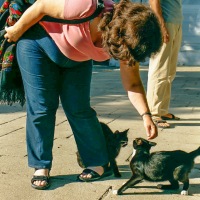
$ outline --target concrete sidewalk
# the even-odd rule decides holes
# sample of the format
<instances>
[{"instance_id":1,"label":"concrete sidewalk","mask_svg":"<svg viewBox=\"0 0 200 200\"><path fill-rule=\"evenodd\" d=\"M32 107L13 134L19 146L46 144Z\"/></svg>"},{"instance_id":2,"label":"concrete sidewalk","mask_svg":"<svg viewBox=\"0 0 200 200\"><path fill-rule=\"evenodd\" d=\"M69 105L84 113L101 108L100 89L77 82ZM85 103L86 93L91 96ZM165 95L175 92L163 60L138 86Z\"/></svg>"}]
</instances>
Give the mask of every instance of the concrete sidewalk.
<instances>
[{"instance_id":1,"label":"concrete sidewalk","mask_svg":"<svg viewBox=\"0 0 200 200\"><path fill-rule=\"evenodd\" d=\"M156 183L145 182L138 184L136 188L131 188L126 191L126 195L120 196L113 195L111 190L119 188L122 184L130 178L131 174L129 163L125 161L132 151L132 140L136 137L145 137L145 133L142 121L135 109L131 105L121 84L119 70L102 66L94 68L92 86L91 100L92 106L97 112L100 120L108 124L113 131L117 130L123 130L129 128L129 142L128 146L122 149L117 161L123 178L117 179L113 176L91 183L81 183L76 181L76 177L82 170L77 164L75 155L76 147L72 133L61 107L61 105L57 113L54 147L53 151L54 155L53 167L51 173L52 181L52 185L47 191L40 191L31 189L30 180L34 170L27 167L27 156L25 140L25 122L26 114L25 109L17 105L10 106L0 105L0 200L69 200L121 200L186 200L200 200L200 157L197 157L195 166L190 175L190 196L179 196L181 190L173 191L164 191L156 189ZM200 67L178 67L177 75L173 85L171 107L170 111L180 117L181 121L171 121L172 128L168 129L159 129L159 136L153 141L157 142L157 146L152 149L152 151L165 150L173 150L180 149L188 152L193 150L200 146ZM147 79L147 67L141 67L141 76L145 86Z\"/></svg>"}]
</instances>

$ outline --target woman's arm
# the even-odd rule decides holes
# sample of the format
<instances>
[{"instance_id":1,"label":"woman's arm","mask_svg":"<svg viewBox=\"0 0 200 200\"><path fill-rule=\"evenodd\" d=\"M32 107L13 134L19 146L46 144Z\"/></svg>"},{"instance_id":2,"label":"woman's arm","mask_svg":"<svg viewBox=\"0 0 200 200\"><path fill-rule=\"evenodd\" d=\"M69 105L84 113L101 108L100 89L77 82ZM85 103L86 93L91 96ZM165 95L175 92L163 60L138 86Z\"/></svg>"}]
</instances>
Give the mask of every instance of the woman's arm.
<instances>
[{"instance_id":1,"label":"woman's arm","mask_svg":"<svg viewBox=\"0 0 200 200\"><path fill-rule=\"evenodd\" d=\"M6 28L6 32L7 32L4 37L7 38L8 38L8 42L15 41L17 41L23 34L28 29L39 21L46 15L56 18L64 19L64 8L65 0L38 0L26 10L21 17L15 24L14 26L8 27Z\"/></svg>"},{"instance_id":2,"label":"woman's arm","mask_svg":"<svg viewBox=\"0 0 200 200\"><path fill-rule=\"evenodd\" d=\"M128 66L128 62L126 61L120 61L120 70L122 81L122 83L125 89L128 93L129 100L139 113L141 115L146 112L150 112L149 109L146 97L146 94L140 77L139 68L139 63L136 63L135 66ZM157 133L157 128L153 122L150 115L143 115L144 126L146 130L147 138L150 139L157 137L158 131Z\"/></svg>"}]
</instances>

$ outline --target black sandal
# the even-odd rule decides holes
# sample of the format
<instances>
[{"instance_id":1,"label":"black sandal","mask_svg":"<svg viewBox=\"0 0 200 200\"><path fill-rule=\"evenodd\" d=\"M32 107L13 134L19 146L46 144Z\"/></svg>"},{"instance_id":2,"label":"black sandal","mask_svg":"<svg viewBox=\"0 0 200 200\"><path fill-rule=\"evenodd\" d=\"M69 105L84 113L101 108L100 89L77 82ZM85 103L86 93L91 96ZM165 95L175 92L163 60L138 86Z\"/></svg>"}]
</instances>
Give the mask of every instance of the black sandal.
<instances>
[{"instance_id":1,"label":"black sandal","mask_svg":"<svg viewBox=\"0 0 200 200\"><path fill-rule=\"evenodd\" d=\"M34 174L31 180L31 185L34 189L43 190L47 189L50 185L50 177L48 176L36 176ZM41 186L35 185L34 182L37 181L44 181L47 183L45 185Z\"/></svg>"},{"instance_id":2,"label":"black sandal","mask_svg":"<svg viewBox=\"0 0 200 200\"><path fill-rule=\"evenodd\" d=\"M180 120L180 118L171 113L169 113L167 114L172 116L171 117L163 116L160 117L164 120Z\"/></svg>"},{"instance_id":3,"label":"black sandal","mask_svg":"<svg viewBox=\"0 0 200 200\"><path fill-rule=\"evenodd\" d=\"M110 176L113 174L112 170L109 166L108 168L108 165L104 165L106 166L102 166L104 170L104 173L101 175L100 175L96 172L94 170L88 169L84 169L83 171L77 178L77 180L85 182L89 182L98 180L105 177ZM84 178L80 176L81 175L87 175L90 174L91 176L91 178Z\"/></svg>"}]
</instances>

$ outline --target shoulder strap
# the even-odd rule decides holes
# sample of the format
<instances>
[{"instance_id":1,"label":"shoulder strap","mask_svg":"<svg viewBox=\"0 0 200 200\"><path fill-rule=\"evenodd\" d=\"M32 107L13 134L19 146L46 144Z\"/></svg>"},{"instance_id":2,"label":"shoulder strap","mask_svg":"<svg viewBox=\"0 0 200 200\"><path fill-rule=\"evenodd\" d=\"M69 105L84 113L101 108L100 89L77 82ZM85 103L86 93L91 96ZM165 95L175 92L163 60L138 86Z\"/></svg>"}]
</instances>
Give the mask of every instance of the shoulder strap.
<instances>
[{"instance_id":1,"label":"shoulder strap","mask_svg":"<svg viewBox=\"0 0 200 200\"><path fill-rule=\"evenodd\" d=\"M41 19L41 21L55 22L59 23L72 24L78 24L83 23L89 21L94 18L98 16L102 11L104 7L104 5L103 0L98 0L97 7L94 13L91 15L85 18L79 19L70 20L60 19L53 18L49 16L46 16Z\"/></svg>"}]
</instances>

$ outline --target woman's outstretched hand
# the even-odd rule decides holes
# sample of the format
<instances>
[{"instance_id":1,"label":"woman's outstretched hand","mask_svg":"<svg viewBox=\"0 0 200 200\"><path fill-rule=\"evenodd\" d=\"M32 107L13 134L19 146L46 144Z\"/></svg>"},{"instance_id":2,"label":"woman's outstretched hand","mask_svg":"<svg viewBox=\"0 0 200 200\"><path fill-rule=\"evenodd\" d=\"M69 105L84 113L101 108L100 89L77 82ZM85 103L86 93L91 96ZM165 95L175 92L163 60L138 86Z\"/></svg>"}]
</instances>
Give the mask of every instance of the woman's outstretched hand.
<instances>
[{"instance_id":1,"label":"woman's outstretched hand","mask_svg":"<svg viewBox=\"0 0 200 200\"><path fill-rule=\"evenodd\" d=\"M145 129L146 131L148 141L149 140L156 138L158 135L158 131L157 127L154 123L151 117L147 115L145 115L144 117L143 115L143 120Z\"/></svg>"}]
</instances>

